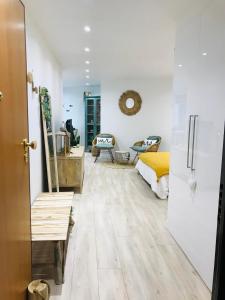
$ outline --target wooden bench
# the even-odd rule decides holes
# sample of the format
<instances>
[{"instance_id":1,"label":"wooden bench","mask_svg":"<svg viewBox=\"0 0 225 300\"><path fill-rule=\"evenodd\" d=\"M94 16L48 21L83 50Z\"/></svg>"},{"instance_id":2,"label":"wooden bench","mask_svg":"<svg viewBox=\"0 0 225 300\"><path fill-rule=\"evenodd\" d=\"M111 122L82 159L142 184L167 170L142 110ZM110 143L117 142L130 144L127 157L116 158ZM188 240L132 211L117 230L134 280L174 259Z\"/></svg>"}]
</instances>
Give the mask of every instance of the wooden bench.
<instances>
[{"instance_id":1,"label":"wooden bench","mask_svg":"<svg viewBox=\"0 0 225 300\"><path fill-rule=\"evenodd\" d=\"M34 202L31 209L32 246L32 263L33 279L47 278L46 279L54 278L56 284L62 284L64 281L64 270L66 259L67 250L69 238L71 220L72 206L72 200L75 193L41 193Z\"/></svg>"}]
</instances>

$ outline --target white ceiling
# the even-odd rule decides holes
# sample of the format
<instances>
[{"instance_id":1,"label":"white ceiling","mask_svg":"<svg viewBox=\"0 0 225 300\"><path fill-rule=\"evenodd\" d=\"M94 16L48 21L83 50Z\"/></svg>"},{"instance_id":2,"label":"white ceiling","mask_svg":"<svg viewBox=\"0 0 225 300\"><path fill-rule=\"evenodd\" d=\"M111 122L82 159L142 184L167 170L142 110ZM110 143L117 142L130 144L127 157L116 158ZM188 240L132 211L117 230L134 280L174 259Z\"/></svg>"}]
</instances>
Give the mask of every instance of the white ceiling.
<instances>
[{"instance_id":1,"label":"white ceiling","mask_svg":"<svg viewBox=\"0 0 225 300\"><path fill-rule=\"evenodd\" d=\"M91 60L90 71L90 84L95 84L99 83L104 79L121 79L148 78L152 76L171 76L173 68L173 51L175 43L175 39L176 23L187 15L192 13L211 0L115 0L111 1L107 0L24 0L24 1L29 12L47 40L49 45L54 52L63 69L64 85L68 86L85 84L85 59ZM90 33L85 33L83 29L84 25L90 25L92 29ZM84 47L90 47L91 52L88 54L84 52Z\"/></svg>"}]
</instances>

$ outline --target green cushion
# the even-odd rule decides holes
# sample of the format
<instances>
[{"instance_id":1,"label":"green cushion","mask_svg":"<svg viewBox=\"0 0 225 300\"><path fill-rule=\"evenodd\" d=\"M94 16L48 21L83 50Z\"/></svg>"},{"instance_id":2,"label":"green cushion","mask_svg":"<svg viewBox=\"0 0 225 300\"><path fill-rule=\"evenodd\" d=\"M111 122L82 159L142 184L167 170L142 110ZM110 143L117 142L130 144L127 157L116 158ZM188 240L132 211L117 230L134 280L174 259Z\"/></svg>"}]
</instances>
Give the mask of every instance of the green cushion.
<instances>
[{"instance_id":1,"label":"green cushion","mask_svg":"<svg viewBox=\"0 0 225 300\"><path fill-rule=\"evenodd\" d=\"M142 146L132 146L131 149L137 152L138 152L142 153L146 151L146 147Z\"/></svg>"},{"instance_id":2,"label":"green cushion","mask_svg":"<svg viewBox=\"0 0 225 300\"><path fill-rule=\"evenodd\" d=\"M111 144L96 144L96 146L94 146L98 149L112 149L115 147Z\"/></svg>"},{"instance_id":3,"label":"green cushion","mask_svg":"<svg viewBox=\"0 0 225 300\"><path fill-rule=\"evenodd\" d=\"M106 138L113 138L112 134L101 134L97 135L97 137Z\"/></svg>"}]
</instances>

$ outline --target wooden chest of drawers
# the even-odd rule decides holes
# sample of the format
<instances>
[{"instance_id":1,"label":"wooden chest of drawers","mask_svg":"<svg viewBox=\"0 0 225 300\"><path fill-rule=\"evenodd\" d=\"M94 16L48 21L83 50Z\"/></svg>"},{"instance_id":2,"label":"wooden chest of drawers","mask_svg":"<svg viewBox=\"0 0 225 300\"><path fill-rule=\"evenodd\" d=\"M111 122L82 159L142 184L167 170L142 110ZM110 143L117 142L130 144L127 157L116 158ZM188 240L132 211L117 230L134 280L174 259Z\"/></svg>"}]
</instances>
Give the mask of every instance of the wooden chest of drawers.
<instances>
[{"instance_id":1,"label":"wooden chest of drawers","mask_svg":"<svg viewBox=\"0 0 225 300\"><path fill-rule=\"evenodd\" d=\"M83 181L84 173L84 148L85 147L81 146L78 148L71 148L71 153L66 155L67 156L57 156L58 171L59 183L59 187L71 187L75 189L79 189L80 192L82 192ZM55 186L55 182L53 182L53 186ZM54 176L51 177L55 178Z\"/></svg>"}]
</instances>

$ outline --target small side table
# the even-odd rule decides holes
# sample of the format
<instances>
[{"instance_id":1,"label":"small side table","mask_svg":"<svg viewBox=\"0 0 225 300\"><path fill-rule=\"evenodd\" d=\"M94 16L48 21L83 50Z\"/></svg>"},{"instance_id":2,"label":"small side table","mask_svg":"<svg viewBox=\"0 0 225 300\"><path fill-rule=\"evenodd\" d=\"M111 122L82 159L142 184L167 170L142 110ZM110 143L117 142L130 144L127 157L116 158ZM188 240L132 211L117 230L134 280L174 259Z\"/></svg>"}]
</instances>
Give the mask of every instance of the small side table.
<instances>
[{"instance_id":1,"label":"small side table","mask_svg":"<svg viewBox=\"0 0 225 300\"><path fill-rule=\"evenodd\" d=\"M128 164L128 163L130 159L130 152L126 151L115 151L115 159L117 163L124 164Z\"/></svg>"}]
</instances>

